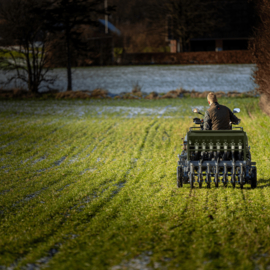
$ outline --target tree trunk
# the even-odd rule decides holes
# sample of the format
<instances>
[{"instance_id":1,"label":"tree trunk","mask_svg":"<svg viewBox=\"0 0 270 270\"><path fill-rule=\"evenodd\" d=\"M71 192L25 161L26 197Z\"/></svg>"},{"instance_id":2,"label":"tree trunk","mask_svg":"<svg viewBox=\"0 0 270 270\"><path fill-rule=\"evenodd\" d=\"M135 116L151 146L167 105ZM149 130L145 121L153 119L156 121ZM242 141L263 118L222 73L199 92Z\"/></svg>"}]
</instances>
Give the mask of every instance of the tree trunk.
<instances>
[{"instance_id":1,"label":"tree trunk","mask_svg":"<svg viewBox=\"0 0 270 270\"><path fill-rule=\"evenodd\" d=\"M70 43L69 30L67 33L67 40L66 38L67 46L67 74L68 82L67 91L71 91L72 89L72 82L71 65L71 58Z\"/></svg>"},{"instance_id":2,"label":"tree trunk","mask_svg":"<svg viewBox=\"0 0 270 270\"><path fill-rule=\"evenodd\" d=\"M38 93L38 88L37 83L34 82L29 80L28 83L28 88L31 93Z\"/></svg>"}]
</instances>

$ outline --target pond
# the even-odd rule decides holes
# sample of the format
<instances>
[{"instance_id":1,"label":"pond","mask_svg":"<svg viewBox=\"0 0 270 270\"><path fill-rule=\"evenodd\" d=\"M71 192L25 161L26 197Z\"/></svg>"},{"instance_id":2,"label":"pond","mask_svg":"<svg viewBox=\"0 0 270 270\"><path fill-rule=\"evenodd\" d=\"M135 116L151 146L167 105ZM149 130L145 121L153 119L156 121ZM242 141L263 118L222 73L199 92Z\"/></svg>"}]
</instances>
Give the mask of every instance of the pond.
<instances>
[{"instance_id":1,"label":"pond","mask_svg":"<svg viewBox=\"0 0 270 270\"><path fill-rule=\"evenodd\" d=\"M131 91L133 87L137 84L141 87L143 92L150 92L155 91L159 93L163 93L183 87L185 90L208 91L235 91L244 92L253 90L257 85L253 82L252 75L257 65L249 64L226 64L221 65L162 65L128 66L91 67L83 68L73 68L73 90L92 90L96 88L103 88L114 94ZM67 85L66 78L66 70L62 68L52 70L51 74L56 75L58 78L53 87L54 88L64 91ZM4 81L5 75L0 73L0 81ZM8 87L14 87L13 84Z\"/></svg>"}]
</instances>

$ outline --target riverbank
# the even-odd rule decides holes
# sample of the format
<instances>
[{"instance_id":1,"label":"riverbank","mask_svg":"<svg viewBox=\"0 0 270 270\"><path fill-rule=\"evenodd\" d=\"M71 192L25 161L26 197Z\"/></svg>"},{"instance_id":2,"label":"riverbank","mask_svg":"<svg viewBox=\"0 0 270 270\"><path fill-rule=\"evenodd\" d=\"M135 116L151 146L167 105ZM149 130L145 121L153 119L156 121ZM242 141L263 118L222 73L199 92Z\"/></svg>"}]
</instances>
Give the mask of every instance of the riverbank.
<instances>
[{"instance_id":1,"label":"riverbank","mask_svg":"<svg viewBox=\"0 0 270 270\"><path fill-rule=\"evenodd\" d=\"M254 58L251 51L247 50L232 50L230 51L223 51L215 52L217 51L201 52L192 52L170 53L131 53L127 54L121 58L117 59L117 64L128 65L139 65L144 64L148 65L153 64L170 64L168 65L183 64L185 65L190 64L200 65L211 64L250 64L255 63Z\"/></svg>"},{"instance_id":2,"label":"riverbank","mask_svg":"<svg viewBox=\"0 0 270 270\"><path fill-rule=\"evenodd\" d=\"M36 93L32 93L24 89L20 89L0 90L0 99L130 99L134 99L138 100L142 99L155 100L163 99L186 98L206 98L210 91L199 92L194 90L190 91L180 88L181 89L172 90L166 93L159 93L155 92L147 93L141 91L140 87L136 86L131 92L124 92L117 94L110 93L109 91L102 89L89 90L77 91L70 91L60 92L56 90L45 92ZM230 91L226 93L222 91L217 91L216 94L218 98L225 97L241 98L246 97L258 97L257 93L253 91L244 92Z\"/></svg>"}]
</instances>

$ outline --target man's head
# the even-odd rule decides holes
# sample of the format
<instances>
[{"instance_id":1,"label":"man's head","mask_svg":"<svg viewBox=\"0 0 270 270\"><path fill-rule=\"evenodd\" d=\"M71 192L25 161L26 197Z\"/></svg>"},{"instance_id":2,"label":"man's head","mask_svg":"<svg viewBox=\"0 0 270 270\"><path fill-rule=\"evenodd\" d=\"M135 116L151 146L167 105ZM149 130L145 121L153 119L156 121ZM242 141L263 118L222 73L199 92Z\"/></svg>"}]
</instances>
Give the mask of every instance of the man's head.
<instances>
[{"instance_id":1,"label":"man's head","mask_svg":"<svg viewBox=\"0 0 270 270\"><path fill-rule=\"evenodd\" d=\"M215 102L217 102L217 98L215 94L212 92L210 92L207 97L207 98L209 105L210 105Z\"/></svg>"}]
</instances>

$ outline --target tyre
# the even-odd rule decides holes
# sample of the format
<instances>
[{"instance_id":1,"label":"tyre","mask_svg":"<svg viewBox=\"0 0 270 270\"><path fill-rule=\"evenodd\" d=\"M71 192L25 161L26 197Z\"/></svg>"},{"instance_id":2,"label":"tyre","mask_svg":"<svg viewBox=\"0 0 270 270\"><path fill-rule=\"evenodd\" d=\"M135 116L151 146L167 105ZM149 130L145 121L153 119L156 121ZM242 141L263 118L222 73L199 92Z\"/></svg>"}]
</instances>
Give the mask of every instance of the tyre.
<instances>
[{"instance_id":1,"label":"tyre","mask_svg":"<svg viewBox=\"0 0 270 270\"><path fill-rule=\"evenodd\" d=\"M253 189L257 187L257 171L256 167L253 167L252 170L251 186L252 190Z\"/></svg>"},{"instance_id":2,"label":"tyre","mask_svg":"<svg viewBox=\"0 0 270 270\"><path fill-rule=\"evenodd\" d=\"M194 187L194 177L192 173L190 176L190 186L192 190Z\"/></svg>"},{"instance_id":3,"label":"tyre","mask_svg":"<svg viewBox=\"0 0 270 270\"><path fill-rule=\"evenodd\" d=\"M178 188L183 187L183 177L182 168L183 167L179 166L177 168L177 186Z\"/></svg>"},{"instance_id":4,"label":"tyre","mask_svg":"<svg viewBox=\"0 0 270 270\"><path fill-rule=\"evenodd\" d=\"M233 188L235 188L236 181L236 177L235 179L236 176L232 176L231 181Z\"/></svg>"}]
</instances>

